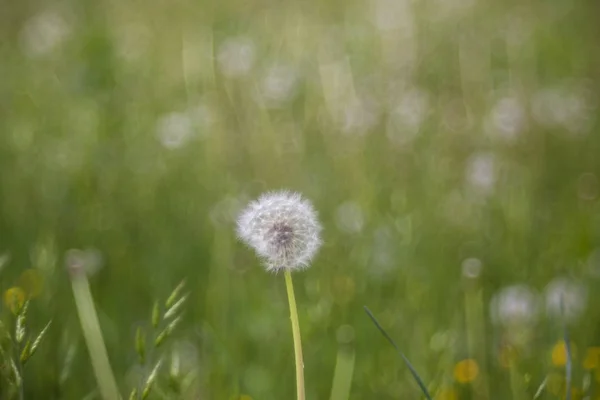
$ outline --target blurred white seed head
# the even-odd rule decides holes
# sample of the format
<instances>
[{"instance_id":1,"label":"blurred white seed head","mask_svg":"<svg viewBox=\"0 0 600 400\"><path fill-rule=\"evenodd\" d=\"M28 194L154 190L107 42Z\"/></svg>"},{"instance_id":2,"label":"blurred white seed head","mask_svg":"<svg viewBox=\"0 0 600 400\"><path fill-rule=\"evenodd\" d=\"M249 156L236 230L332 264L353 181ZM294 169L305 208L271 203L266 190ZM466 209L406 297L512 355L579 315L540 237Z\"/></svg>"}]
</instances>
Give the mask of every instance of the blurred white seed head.
<instances>
[{"instance_id":1,"label":"blurred white seed head","mask_svg":"<svg viewBox=\"0 0 600 400\"><path fill-rule=\"evenodd\" d=\"M509 142L513 142L526 126L526 116L525 107L519 99L515 97L504 97L497 101L491 110L486 122L486 133L493 137Z\"/></svg>"},{"instance_id":2,"label":"blurred white seed head","mask_svg":"<svg viewBox=\"0 0 600 400\"><path fill-rule=\"evenodd\" d=\"M226 40L220 47L218 51L217 59L221 72L226 76L232 78L246 75L253 67L255 59L255 44L250 38L244 37L238 37Z\"/></svg>"},{"instance_id":3,"label":"blurred white seed head","mask_svg":"<svg viewBox=\"0 0 600 400\"><path fill-rule=\"evenodd\" d=\"M550 128L562 128L564 132L569 134L573 137L581 136L589 132L595 119L595 104L589 92L584 85L564 84L560 86L545 88L535 93L531 100L532 111L534 119L541 125Z\"/></svg>"},{"instance_id":4,"label":"blurred white seed head","mask_svg":"<svg viewBox=\"0 0 600 400\"><path fill-rule=\"evenodd\" d=\"M532 325L536 323L539 315L540 306L540 302L538 294L535 290L524 284L519 284L511 286L505 287L494 296L490 304L490 313L493 323L507 327L518 327Z\"/></svg>"},{"instance_id":5,"label":"blurred white seed head","mask_svg":"<svg viewBox=\"0 0 600 400\"><path fill-rule=\"evenodd\" d=\"M268 271L277 271L283 269L299 269L308 267L319 248L321 244L320 234L322 229L316 212L310 202L296 193L285 191L280 191L265 194L251 203L241 212L237 222L237 233L240 239L250 247L254 249L263 260Z\"/></svg>"},{"instance_id":6,"label":"blurred white seed head","mask_svg":"<svg viewBox=\"0 0 600 400\"><path fill-rule=\"evenodd\" d=\"M78 249L72 249L68 250L65 256L65 262L67 270L72 274L83 274L88 276L92 276L96 273L103 267L104 261L102 253L99 250L92 248L82 250Z\"/></svg>"},{"instance_id":7,"label":"blurred white seed head","mask_svg":"<svg viewBox=\"0 0 600 400\"><path fill-rule=\"evenodd\" d=\"M462 269L462 273L464 277L472 279L476 279L480 276L482 268L482 261L477 258L466 258L461 265Z\"/></svg>"},{"instance_id":8,"label":"blurred white seed head","mask_svg":"<svg viewBox=\"0 0 600 400\"><path fill-rule=\"evenodd\" d=\"M27 21L21 32L20 36L22 49L25 54L32 58L46 55L50 53L55 49L65 40L69 33L69 27L61 14L55 11L45 11L33 17Z\"/></svg>"},{"instance_id":9,"label":"blurred white seed head","mask_svg":"<svg viewBox=\"0 0 600 400\"><path fill-rule=\"evenodd\" d=\"M481 153L474 153L468 161L466 172L467 183L480 194L489 194L493 192L496 181L496 168L495 157L490 153L481 152Z\"/></svg>"},{"instance_id":10,"label":"blurred white seed head","mask_svg":"<svg viewBox=\"0 0 600 400\"><path fill-rule=\"evenodd\" d=\"M177 112L173 112L162 116L160 118L157 122L156 133L159 140L164 147L168 149L176 149L186 144L191 139L193 132L193 124L191 118L184 113Z\"/></svg>"},{"instance_id":11,"label":"blurred white seed head","mask_svg":"<svg viewBox=\"0 0 600 400\"><path fill-rule=\"evenodd\" d=\"M403 94L397 101L390 112L387 125L387 138L395 145L402 146L408 144L417 136L421 129L421 125L426 121L430 110L429 99L428 93L420 89L414 88L406 90Z\"/></svg>"},{"instance_id":12,"label":"blurred white seed head","mask_svg":"<svg viewBox=\"0 0 600 400\"><path fill-rule=\"evenodd\" d=\"M561 320L563 319L568 322L572 322L576 320L582 315L585 310L587 301L587 287L579 281L561 277L553 280L545 287L546 301L546 311L548 316Z\"/></svg>"},{"instance_id":13,"label":"blurred white seed head","mask_svg":"<svg viewBox=\"0 0 600 400\"><path fill-rule=\"evenodd\" d=\"M362 209L356 202L351 201L347 201L337 207L336 214L336 224L340 230L346 233L358 233L362 231L364 224L364 217Z\"/></svg>"},{"instance_id":14,"label":"blurred white seed head","mask_svg":"<svg viewBox=\"0 0 600 400\"><path fill-rule=\"evenodd\" d=\"M284 65L276 65L269 68L266 72L260 83L259 96L266 108L278 108L283 106L293 99L296 95L298 80L298 72L292 67Z\"/></svg>"}]
</instances>

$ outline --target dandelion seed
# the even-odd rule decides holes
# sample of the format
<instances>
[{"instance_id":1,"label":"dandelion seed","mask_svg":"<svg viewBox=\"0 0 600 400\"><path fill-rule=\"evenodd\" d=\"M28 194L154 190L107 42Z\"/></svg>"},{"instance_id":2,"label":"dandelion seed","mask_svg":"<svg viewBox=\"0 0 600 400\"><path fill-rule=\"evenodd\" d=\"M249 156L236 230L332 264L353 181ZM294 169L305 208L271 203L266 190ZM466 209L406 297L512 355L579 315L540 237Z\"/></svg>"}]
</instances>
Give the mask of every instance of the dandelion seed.
<instances>
[{"instance_id":1,"label":"dandelion seed","mask_svg":"<svg viewBox=\"0 0 600 400\"><path fill-rule=\"evenodd\" d=\"M264 261L267 271L277 271L281 269L295 270L307 267L321 245L320 233L322 228L318 220L316 212L310 202L302 198L299 194L286 191L266 193L257 200L250 203L241 213L237 222L237 232L240 239L256 251Z\"/></svg>"}]
</instances>

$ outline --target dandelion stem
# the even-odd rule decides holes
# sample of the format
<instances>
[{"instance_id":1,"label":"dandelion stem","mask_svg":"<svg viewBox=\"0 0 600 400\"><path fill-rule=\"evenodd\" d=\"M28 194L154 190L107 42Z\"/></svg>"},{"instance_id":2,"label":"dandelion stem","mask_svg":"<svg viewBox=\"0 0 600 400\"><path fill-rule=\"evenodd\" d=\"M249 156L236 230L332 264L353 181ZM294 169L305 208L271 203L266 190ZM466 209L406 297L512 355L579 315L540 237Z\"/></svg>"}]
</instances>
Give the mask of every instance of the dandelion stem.
<instances>
[{"instance_id":1,"label":"dandelion stem","mask_svg":"<svg viewBox=\"0 0 600 400\"><path fill-rule=\"evenodd\" d=\"M296 369L297 399L300 400L305 400L304 377L304 368L302 352L301 340L299 322L291 274L290 270L286 269L284 273L285 277L288 298L290 309L290 316L292 327L294 346Z\"/></svg>"},{"instance_id":2,"label":"dandelion stem","mask_svg":"<svg viewBox=\"0 0 600 400\"><path fill-rule=\"evenodd\" d=\"M120 397L114 376L109 361L107 352L103 338L88 281L84 273L76 273L72 275L72 287L81 326L89 353L101 395L104 400L118 400Z\"/></svg>"}]
</instances>

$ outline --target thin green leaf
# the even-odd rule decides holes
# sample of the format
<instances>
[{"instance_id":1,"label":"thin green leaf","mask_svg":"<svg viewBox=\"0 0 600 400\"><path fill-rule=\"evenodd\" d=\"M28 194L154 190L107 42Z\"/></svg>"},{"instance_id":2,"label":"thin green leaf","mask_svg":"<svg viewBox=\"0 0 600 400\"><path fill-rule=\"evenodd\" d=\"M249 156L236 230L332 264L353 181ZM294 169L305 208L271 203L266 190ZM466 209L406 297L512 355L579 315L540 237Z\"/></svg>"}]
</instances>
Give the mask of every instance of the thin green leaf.
<instances>
[{"instance_id":1,"label":"thin green leaf","mask_svg":"<svg viewBox=\"0 0 600 400\"><path fill-rule=\"evenodd\" d=\"M142 400L146 399L150 393L152 386L154 383L158 375L159 368L160 368L162 364L162 360L159 360L151 372L145 384L145 386L142 392L142 397L141 395Z\"/></svg>"},{"instance_id":2,"label":"thin green leaf","mask_svg":"<svg viewBox=\"0 0 600 400\"><path fill-rule=\"evenodd\" d=\"M548 382L548 377L547 375L540 385L535 394L533 398L533 400L535 400L539 398L543 392Z\"/></svg>"},{"instance_id":3,"label":"thin green leaf","mask_svg":"<svg viewBox=\"0 0 600 400\"><path fill-rule=\"evenodd\" d=\"M392 345L396 350L403 360L410 371L413 377L428 400L432 400L424 384L416 371L405 355L400 350L396 344L393 340L381 326L368 307L364 306L365 311L375 325L383 335Z\"/></svg>"},{"instance_id":4,"label":"thin green leaf","mask_svg":"<svg viewBox=\"0 0 600 400\"><path fill-rule=\"evenodd\" d=\"M34 341L32 346L31 349L30 357L34 354L39 346L50 326L52 322L52 320L50 320L38 335Z\"/></svg>"}]
</instances>

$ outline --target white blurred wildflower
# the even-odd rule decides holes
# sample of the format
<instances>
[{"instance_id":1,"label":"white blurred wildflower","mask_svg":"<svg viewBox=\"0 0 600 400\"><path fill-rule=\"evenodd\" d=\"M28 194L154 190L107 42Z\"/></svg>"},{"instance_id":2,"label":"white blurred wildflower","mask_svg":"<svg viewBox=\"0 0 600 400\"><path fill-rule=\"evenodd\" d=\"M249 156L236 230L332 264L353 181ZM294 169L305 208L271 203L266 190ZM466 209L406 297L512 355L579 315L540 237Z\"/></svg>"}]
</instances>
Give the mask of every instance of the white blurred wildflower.
<instances>
[{"instance_id":1,"label":"white blurred wildflower","mask_svg":"<svg viewBox=\"0 0 600 400\"><path fill-rule=\"evenodd\" d=\"M392 144L399 145L404 145L411 142L419 132L422 124L425 120L429 111L429 97L427 93L419 89L409 89L399 98L389 114L387 126L387 136Z\"/></svg>"},{"instance_id":2,"label":"white blurred wildflower","mask_svg":"<svg viewBox=\"0 0 600 400\"><path fill-rule=\"evenodd\" d=\"M525 127L526 117L525 108L521 101L513 97L504 97L497 101L492 108L487 118L485 127L487 132L490 136L499 138L509 142L514 141L518 135L522 132Z\"/></svg>"},{"instance_id":3,"label":"white blurred wildflower","mask_svg":"<svg viewBox=\"0 0 600 400\"><path fill-rule=\"evenodd\" d=\"M567 132L573 136L578 136L586 134L591 128L594 119L593 106L586 91L574 85L564 85L562 86L545 88L535 93L532 99L532 111L536 122L543 126L550 128L563 128Z\"/></svg>"},{"instance_id":4,"label":"white blurred wildflower","mask_svg":"<svg viewBox=\"0 0 600 400\"><path fill-rule=\"evenodd\" d=\"M462 273L466 278L475 279L479 277L481 273L482 269L482 263L480 259L474 258L469 258L464 260L461 266L462 268Z\"/></svg>"},{"instance_id":5,"label":"white blurred wildflower","mask_svg":"<svg viewBox=\"0 0 600 400\"><path fill-rule=\"evenodd\" d=\"M190 140L193 133L193 126L192 119L185 113L177 112L173 112L162 116L157 122L156 133L161 144L168 149L175 149L183 146Z\"/></svg>"},{"instance_id":6,"label":"white blurred wildflower","mask_svg":"<svg viewBox=\"0 0 600 400\"><path fill-rule=\"evenodd\" d=\"M217 59L221 72L228 77L239 77L248 74L254 65L255 59L255 44L249 37L237 37L235 38L231 38L222 43L218 51Z\"/></svg>"},{"instance_id":7,"label":"white blurred wildflower","mask_svg":"<svg viewBox=\"0 0 600 400\"><path fill-rule=\"evenodd\" d=\"M501 289L492 299L490 305L490 315L493 323L504 326L509 327L533 325L537 322L540 310L540 301L538 293L533 289L526 285L522 284L510 286Z\"/></svg>"},{"instance_id":8,"label":"white blurred wildflower","mask_svg":"<svg viewBox=\"0 0 600 400\"><path fill-rule=\"evenodd\" d=\"M588 292L586 286L579 281L567 278L561 277L553 280L545 287L546 303L546 311L548 316L561 320L563 319L568 322L572 322L578 319L584 313L587 303Z\"/></svg>"},{"instance_id":9,"label":"white blurred wildflower","mask_svg":"<svg viewBox=\"0 0 600 400\"><path fill-rule=\"evenodd\" d=\"M296 93L298 78L298 74L296 70L290 66L280 65L276 65L271 67L267 70L260 83L260 96L263 103L267 108L276 108L284 105L295 97Z\"/></svg>"},{"instance_id":10,"label":"white blurred wildflower","mask_svg":"<svg viewBox=\"0 0 600 400\"><path fill-rule=\"evenodd\" d=\"M362 231L364 224L364 216L361 207L356 202L350 201L346 201L336 208L336 224L339 230L346 233L358 233Z\"/></svg>"},{"instance_id":11,"label":"white blurred wildflower","mask_svg":"<svg viewBox=\"0 0 600 400\"><path fill-rule=\"evenodd\" d=\"M283 269L299 269L308 267L321 245L321 226L316 212L311 203L296 193L285 191L266 193L251 203L241 212L237 222L237 233L240 239L250 247L254 249L263 260L268 271L277 271Z\"/></svg>"},{"instance_id":12,"label":"white blurred wildflower","mask_svg":"<svg viewBox=\"0 0 600 400\"><path fill-rule=\"evenodd\" d=\"M91 276L97 273L103 266L104 262L104 258L102 254L98 249L92 248L82 250L78 249L71 249L66 252L65 259L65 264L68 271L72 273L83 273L88 276Z\"/></svg>"},{"instance_id":13,"label":"white blurred wildflower","mask_svg":"<svg viewBox=\"0 0 600 400\"><path fill-rule=\"evenodd\" d=\"M496 165L494 156L490 153L475 153L468 161L466 169L466 179L468 184L473 188L482 194L488 194L492 192L496 183Z\"/></svg>"},{"instance_id":14,"label":"white blurred wildflower","mask_svg":"<svg viewBox=\"0 0 600 400\"><path fill-rule=\"evenodd\" d=\"M34 16L27 21L21 32L20 39L23 52L28 56L33 58L45 55L51 52L59 46L69 34L69 28L63 17L57 11L45 11Z\"/></svg>"}]
</instances>

